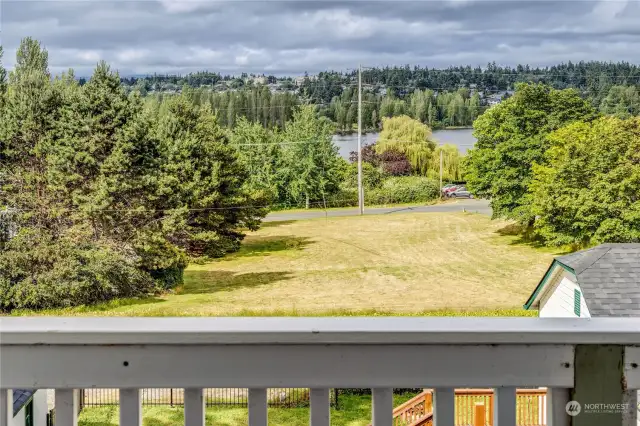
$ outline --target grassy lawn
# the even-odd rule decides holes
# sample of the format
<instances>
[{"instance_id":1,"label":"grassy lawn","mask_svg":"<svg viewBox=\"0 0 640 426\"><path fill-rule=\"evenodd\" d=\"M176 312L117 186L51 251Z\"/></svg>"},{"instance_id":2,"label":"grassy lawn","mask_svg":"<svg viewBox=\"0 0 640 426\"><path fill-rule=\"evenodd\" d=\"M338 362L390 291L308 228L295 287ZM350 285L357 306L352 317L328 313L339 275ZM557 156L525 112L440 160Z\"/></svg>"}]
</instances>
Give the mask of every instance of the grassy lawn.
<instances>
[{"instance_id":1,"label":"grassy lawn","mask_svg":"<svg viewBox=\"0 0 640 426\"><path fill-rule=\"evenodd\" d=\"M331 409L332 426L366 426L370 423L371 415L371 396L340 395L340 410ZM183 407L153 406L145 406L143 414L143 426L171 426L184 423ZM235 408L215 407L206 409L206 423L218 426L246 426L248 422L247 408ZM79 420L79 426L117 426L119 422L119 411L118 406L109 406L107 407L86 407L81 413ZM268 414L270 424L275 425L300 426L309 426L309 408L270 408ZM406 395L394 395L394 406L398 406L415 395L408 394Z\"/></svg>"},{"instance_id":2,"label":"grassy lawn","mask_svg":"<svg viewBox=\"0 0 640 426\"><path fill-rule=\"evenodd\" d=\"M204 264L192 265L186 271L184 285L171 294L140 300L123 300L95 307L43 312L55 315L121 315L132 316L339 315L536 315L520 308L552 260L552 252L521 243L506 222L494 221L481 214L461 213L405 213L265 223L263 228L247 236L240 251L223 259Z\"/></svg>"}]
</instances>

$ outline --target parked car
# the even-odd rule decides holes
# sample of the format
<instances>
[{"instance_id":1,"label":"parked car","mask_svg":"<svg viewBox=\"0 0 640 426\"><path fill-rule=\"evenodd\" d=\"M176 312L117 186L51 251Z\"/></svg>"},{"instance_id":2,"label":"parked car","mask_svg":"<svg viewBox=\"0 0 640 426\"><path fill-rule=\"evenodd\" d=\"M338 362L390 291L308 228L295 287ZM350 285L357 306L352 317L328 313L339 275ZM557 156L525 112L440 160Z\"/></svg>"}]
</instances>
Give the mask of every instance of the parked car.
<instances>
[{"instance_id":1,"label":"parked car","mask_svg":"<svg viewBox=\"0 0 640 426\"><path fill-rule=\"evenodd\" d=\"M466 187L462 186L451 192L449 195L452 198L474 198L470 191L468 191Z\"/></svg>"},{"instance_id":2,"label":"parked car","mask_svg":"<svg viewBox=\"0 0 640 426\"><path fill-rule=\"evenodd\" d=\"M442 187L442 191L443 191L450 188L458 186L459 185L450 183L448 184L447 184Z\"/></svg>"},{"instance_id":3,"label":"parked car","mask_svg":"<svg viewBox=\"0 0 640 426\"><path fill-rule=\"evenodd\" d=\"M449 197L451 193L461 187L461 185L454 185L448 188L444 189L443 190L443 194L445 197Z\"/></svg>"}]
</instances>

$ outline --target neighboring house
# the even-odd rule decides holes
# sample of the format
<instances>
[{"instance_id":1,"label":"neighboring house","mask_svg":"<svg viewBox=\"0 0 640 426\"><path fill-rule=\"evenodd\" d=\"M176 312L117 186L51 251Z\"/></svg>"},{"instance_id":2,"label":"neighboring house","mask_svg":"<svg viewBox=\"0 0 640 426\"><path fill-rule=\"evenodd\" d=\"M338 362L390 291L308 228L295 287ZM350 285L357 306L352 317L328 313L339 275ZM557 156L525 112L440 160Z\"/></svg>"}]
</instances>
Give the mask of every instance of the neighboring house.
<instances>
[{"instance_id":1,"label":"neighboring house","mask_svg":"<svg viewBox=\"0 0 640 426\"><path fill-rule=\"evenodd\" d=\"M33 390L23 390L15 389L13 392L13 417L8 426L47 426L47 417L48 411L47 396L47 392L44 390L37 391Z\"/></svg>"},{"instance_id":2,"label":"neighboring house","mask_svg":"<svg viewBox=\"0 0 640 426\"><path fill-rule=\"evenodd\" d=\"M539 317L579 317L583 318L598 317L640 317L640 244L604 244L596 247L556 258L525 304L524 309L539 309Z\"/></svg>"},{"instance_id":3,"label":"neighboring house","mask_svg":"<svg viewBox=\"0 0 640 426\"><path fill-rule=\"evenodd\" d=\"M502 95L496 94L495 94L487 97L487 105L491 106L496 105L500 103L502 99Z\"/></svg>"},{"instance_id":4,"label":"neighboring house","mask_svg":"<svg viewBox=\"0 0 640 426\"><path fill-rule=\"evenodd\" d=\"M0 209L0 242L5 242L12 238L16 235L18 230L14 218L16 211L15 209Z\"/></svg>"}]
</instances>

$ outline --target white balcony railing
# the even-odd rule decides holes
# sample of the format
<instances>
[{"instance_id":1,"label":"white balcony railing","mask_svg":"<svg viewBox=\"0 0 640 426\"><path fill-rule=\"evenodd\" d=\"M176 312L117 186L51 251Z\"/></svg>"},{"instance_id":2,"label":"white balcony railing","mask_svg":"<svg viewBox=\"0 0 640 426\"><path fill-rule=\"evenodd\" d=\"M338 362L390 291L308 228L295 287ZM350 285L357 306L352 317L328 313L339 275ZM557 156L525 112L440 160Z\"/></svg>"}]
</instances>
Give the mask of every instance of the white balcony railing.
<instances>
[{"instance_id":1,"label":"white balcony railing","mask_svg":"<svg viewBox=\"0 0 640 426\"><path fill-rule=\"evenodd\" d=\"M454 426L454 389L469 387L496 388L493 403L494 426L516 425L516 387L547 386L547 426L574 425L635 426L637 413L634 389L640 388L640 319L430 318L37 318L0 318L0 426L9 424L11 414L8 409L11 389L55 388L56 426L77 425L77 388L120 388L120 425L133 426L141 425L140 388L184 388L185 425L202 426L204 422L203 388L249 387L249 426L267 426L267 388L311 388L310 425L326 426L330 425L329 388L373 388L372 420L374 426L392 426L392 388L432 388L434 420L437 426ZM584 404L628 404L625 412L584 412L572 418L566 414L565 405L572 398Z\"/></svg>"}]
</instances>

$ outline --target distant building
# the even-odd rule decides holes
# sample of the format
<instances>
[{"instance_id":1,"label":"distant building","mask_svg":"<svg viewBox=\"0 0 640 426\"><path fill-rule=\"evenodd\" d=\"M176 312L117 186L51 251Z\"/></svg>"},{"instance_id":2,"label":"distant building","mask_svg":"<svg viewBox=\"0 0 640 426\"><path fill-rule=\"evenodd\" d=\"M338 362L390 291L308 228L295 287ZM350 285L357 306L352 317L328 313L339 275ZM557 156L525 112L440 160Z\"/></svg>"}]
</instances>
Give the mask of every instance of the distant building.
<instances>
[{"instance_id":1,"label":"distant building","mask_svg":"<svg viewBox=\"0 0 640 426\"><path fill-rule=\"evenodd\" d=\"M0 211L0 241L8 241L16 235L18 231L18 228L14 218L17 211L14 209L4 209Z\"/></svg>"},{"instance_id":2,"label":"distant building","mask_svg":"<svg viewBox=\"0 0 640 426\"><path fill-rule=\"evenodd\" d=\"M307 76L295 77L294 82L296 86L300 86L304 83L305 79L308 79L310 81L317 81L318 77L314 75L311 75Z\"/></svg>"},{"instance_id":3,"label":"distant building","mask_svg":"<svg viewBox=\"0 0 640 426\"><path fill-rule=\"evenodd\" d=\"M499 104L502 101L503 95L502 93L495 93L497 94L492 94L488 96L487 95L486 101L487 99L487 105L491 106Z\"/></svg>"}]
</instances>

